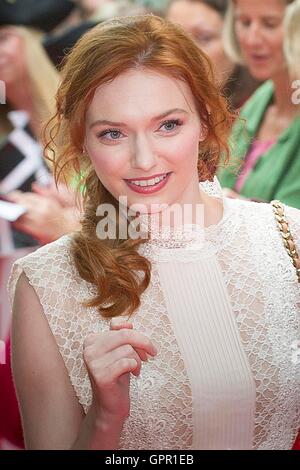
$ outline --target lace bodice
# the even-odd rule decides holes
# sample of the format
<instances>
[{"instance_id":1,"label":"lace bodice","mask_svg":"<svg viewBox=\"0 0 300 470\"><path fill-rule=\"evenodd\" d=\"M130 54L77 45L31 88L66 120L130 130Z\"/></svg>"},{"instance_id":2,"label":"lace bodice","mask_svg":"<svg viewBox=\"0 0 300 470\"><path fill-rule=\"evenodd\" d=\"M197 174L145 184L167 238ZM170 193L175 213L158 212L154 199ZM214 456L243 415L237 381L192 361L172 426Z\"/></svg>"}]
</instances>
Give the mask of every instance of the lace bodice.
<instances>
[{"instance_id":1,"label":"lace bodice","mask_svg":"<svg viewBox=\"0 0 300 470\"><path fill-rule=\"evenodd\" d=\"M149 242L139 248L152 262L151 283L142 296L141 305L132 318L135 328L149 336L158 349L158 355L143 365L140 377L131 377L131 413L123 428L120 449L214 449L219 448L290 449L300 426L300 289L293 266L284 248L269 204L259 204L246 201L224 199L224 218L216 225L206 228L199 244L177 247ZM80 279L70 256L69 246L72 235L68 235L15 262L9 285L12 298L18 277L23 270L38 296L66 366L78 399L86 413L92 401L91 387L82 354L83 339L90 333L109 329L109 321L101 317L94 308L83 308L81 302L95 293L95 287ZM300 241L300 212L294 209L286 208L295 240ZM220 196L217 181L213 184L205 183L201 187L212 196Z\"/></svg>"}]
</instances>

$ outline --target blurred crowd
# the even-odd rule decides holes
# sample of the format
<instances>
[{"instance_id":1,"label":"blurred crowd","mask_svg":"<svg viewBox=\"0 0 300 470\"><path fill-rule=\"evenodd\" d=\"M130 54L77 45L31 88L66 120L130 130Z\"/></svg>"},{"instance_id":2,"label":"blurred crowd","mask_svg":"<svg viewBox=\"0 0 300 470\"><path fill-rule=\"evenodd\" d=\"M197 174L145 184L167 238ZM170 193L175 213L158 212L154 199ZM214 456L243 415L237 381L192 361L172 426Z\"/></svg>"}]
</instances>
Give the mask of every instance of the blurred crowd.
<instances>
[{"instance_id":1,"label":"blurred crowd","mask_svg":"<svg viewBox=\"0 0 300 470\"><path fill-rule=\"evenodd\" d=\"M300 0L141 0L14 0L0 0L0 154L0 339L9 338L10 309L6 293L7 276L15 259L80 227L80 193L77 182L73 179L57 186L53 178L49 161L43 151L45 140L43 133L44 124L55 114L55 95L59 80L61 64L68 51L84 33L97 23L116 16L152 13L163 16L183 27L211 60L217 86L228 99L228 106L237 114L230 139L231 159L228 163L222 160L217 175L226 196L264 202L278 199L291 206L300 208L300 90L300 43ZM6 339L7 355L7 367L0 366L0 448L23 448L23 442L9 365L9 345Z\"/></svg>"}]
</instances>

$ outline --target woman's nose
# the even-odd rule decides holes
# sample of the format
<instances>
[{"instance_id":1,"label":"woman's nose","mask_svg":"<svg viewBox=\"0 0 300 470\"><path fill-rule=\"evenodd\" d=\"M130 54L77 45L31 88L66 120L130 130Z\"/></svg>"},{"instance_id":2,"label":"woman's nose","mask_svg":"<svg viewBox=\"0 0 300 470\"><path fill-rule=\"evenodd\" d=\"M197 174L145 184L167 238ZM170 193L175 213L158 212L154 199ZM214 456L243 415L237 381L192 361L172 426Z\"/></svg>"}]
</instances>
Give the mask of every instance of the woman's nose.
<instances>
[{"instance_id":1,"label":"woman's nose","mask_svg":"<svg viewBox=\"0 0 300 470\"><path fill-rule=\"evenodd\" d=\"M263 40L263 36L262 34L261 27L257 22L253 22L248 29L248 30L245 37L245 42L246 42L248 46L254 46L258 45L260 46Z\"/></svg>"},{"instance_id":2,"label":"woman's nose","mask_svg":"<svg viewBox=\"0 0 300 470\"><path fill-rule=\"evenodd\" d=\"M134 168L138 168L144 170L142 171L148 172L156 166L157 159L156 154L151 144L147 138L139 137L135 141L132 152L131 166Z\"/></svg>"}]
</instances>

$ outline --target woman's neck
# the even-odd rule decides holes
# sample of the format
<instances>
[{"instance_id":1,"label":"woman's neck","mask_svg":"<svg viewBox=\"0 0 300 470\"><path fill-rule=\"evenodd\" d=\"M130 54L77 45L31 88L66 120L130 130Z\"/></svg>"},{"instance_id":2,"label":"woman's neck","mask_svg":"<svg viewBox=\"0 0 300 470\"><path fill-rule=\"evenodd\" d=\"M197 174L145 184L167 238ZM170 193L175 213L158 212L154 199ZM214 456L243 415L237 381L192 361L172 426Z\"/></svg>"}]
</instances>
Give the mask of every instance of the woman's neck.
<instances>
[{"instance_id":1,"label":"woman's neck","mask_svg":"<svg viewBox=\"0 0 300 470\"><path fill-rule=\"evenodd\" d=\"M196 225L202 228L212 225L217 225L221 220L223 216L223 202L221 193L219 198L210 196L200 186L197 177L197 181L190 185L185 192L181 200L166 208L162 212L154 213L145 217L145 218L142 217L143 223L151 223L155 227L160 229L165 228L175 229L173 228L189 225Z\"/></svg>"}]
</instances>

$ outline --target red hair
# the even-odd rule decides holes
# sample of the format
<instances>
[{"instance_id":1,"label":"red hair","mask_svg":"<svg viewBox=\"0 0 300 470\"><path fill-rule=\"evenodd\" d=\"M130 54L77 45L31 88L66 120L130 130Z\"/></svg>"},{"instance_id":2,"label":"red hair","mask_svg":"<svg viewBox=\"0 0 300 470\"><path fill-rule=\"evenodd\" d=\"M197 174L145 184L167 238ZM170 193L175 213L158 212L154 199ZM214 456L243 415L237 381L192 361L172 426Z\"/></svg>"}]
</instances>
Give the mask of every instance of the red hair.
<instances>
[{"instance_id":1,"label":"red hair","mask_svg":"<svg viewBox=\"0 0 300 470\"><path fill-rule=\"evenodd\" d=\"M228 138L234 117L228 110L227 103L216 87L211 64L208 58L181 28L161 18L151 15L119 18L99 24L81 38L66 59L62 72L62 80L57 95L57 113L50 122L50 138L46 147L47 154L54 166L54 174L57 181L63 177L65 181L75 172L84 184L84 214L82 222L82 230L74 235L72 246L72 255L80 276L97 287L97 296L85 304L89 306L96 306L101 314L108 317L131 313L140 305L140 296L149 284L151 266L149 261L138 254L137 247L143 240L101 240L97 238L96 231L97 218L96 211L98 205L104 203L113 203L118 215L118 203L100 182L87 156L82 153L85 128L85 113L97 87L112 80L127 70L143 67L186 82L191 89L202 124L206 128L207 134L205 141L200 143L198 164L199 180L211 179L215 174L221 152L229 155ZM136 275L137 270L143 274L142 278Z\"/></svg>"}]
</instances>

